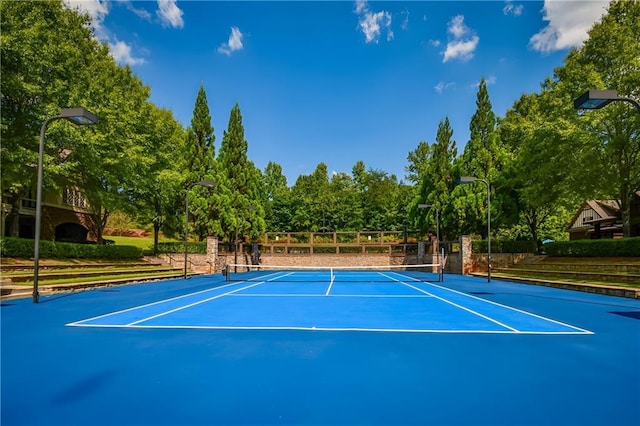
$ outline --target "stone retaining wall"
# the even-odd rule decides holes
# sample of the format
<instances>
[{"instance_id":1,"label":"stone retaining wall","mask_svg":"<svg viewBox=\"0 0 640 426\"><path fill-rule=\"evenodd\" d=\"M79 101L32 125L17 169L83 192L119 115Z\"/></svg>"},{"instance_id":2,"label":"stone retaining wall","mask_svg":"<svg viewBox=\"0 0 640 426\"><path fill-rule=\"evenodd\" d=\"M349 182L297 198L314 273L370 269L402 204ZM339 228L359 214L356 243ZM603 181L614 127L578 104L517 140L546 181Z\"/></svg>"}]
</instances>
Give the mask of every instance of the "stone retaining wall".
<instances>
[{"instance_id":1,"label":"stone retaining wall","mask_svg":"<svg viewBox=\"0 0 640 426\"><path fill-rule=\"evenodd\" d=\"M440 256L426 253L415 254L385 253L350 253L296 254L260 253L260 264L268 266L301 266L320 267L343 266L382 266L426 264L438 263ZM229 253L221 254L218 250L218 242L216 238L210 236L207 240L207 254L189 254L187 258L189 270L198 273L214 273L221 272L227 264L252 264L252 257L246 253ZM482 272L487 270L487 254L471 254L471 239L464 235L460 241L460 253L445 253L444 268L445 273L463 274L467 275L476 272ZM492 267L508 267L532 255L528 254L500 254L492 254ZM163 261L173 266L184 266L184 254L177 253L161 255Z\"/></svg>"}]
</instances>

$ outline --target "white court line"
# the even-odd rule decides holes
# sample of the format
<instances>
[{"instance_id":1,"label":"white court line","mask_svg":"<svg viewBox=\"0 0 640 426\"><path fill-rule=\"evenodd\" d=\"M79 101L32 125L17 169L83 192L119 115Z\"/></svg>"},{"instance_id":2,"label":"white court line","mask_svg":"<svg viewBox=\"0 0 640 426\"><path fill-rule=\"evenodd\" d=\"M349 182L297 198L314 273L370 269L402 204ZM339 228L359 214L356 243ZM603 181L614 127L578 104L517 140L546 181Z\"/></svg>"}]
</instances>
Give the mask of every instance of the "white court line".
<instances>
[{"instance_id":1,"label":"white court line","mask_svg":"<svg viewBox=\"0 0 640 426\"><path fill-rule=\"evenodd\" d=\"M418 288L412 285L396 279L388 275L383 274L384 276L395 280L399 282L404 285L426 294L431 296L435 298L458 308L478 316L501 326L509 329L516 333L520 333L520 331L512 327L498 321L480 313L468 308L450 301L441 297L435 295L424 290Z\"/></svg>"},{"instance_id":2,"label":"white court line","mask_svg":"<svg viewBox=\"0 0 640 426\"><path fill-rule=\"evenodd\" d=\"M329 294L328 297L373 298L428 298L432 296L426 294L416 295L379 295L373 294L369 295L365 294ZM269 294L267 293L248 293L246 294L229 294L229 297L327 297L327 294L300 294L278 293Z\"/></svg>"},{"instance_id":3,"label":"white court line","mask_svg":"<svg viewBox=\"0 0 640 426\"><path fill-rule=\"evenodd\" d=\"M505 308L521 313L535 317L564 326L578 330L584 333L591 334L595 334L594 332L578 327L542 316L506 305L495 302L472 295L462 292L438 285L431 283L426 283L426 284L445 290L462 295Z\"/></svg>"},{"instance_id":4,"label":"white court line","mask_svg":"<svg viewBox=\"0 0 640 426\"><path fill-rule=\"evenodd\" d=\"M196 302L186 305L161 313L139 320L133 322L125 325L125 327L129 327L143 322L163 316L191 307L213 300L226 296L230 294L263 284L264 284L264 280L250 285L221 294Z\"/></svg>"},{"instance_id":5,"label":"white court line","mask_svg":"<svg viewBox=\"0 0 640 426\"><path fill-rule=\"evenodd\" d=\"M364 328L348 327L344 328L330 327L286 326L212 326L190 325L133 325L129 326L100 324L102 325L82 324L75 325L81 327L116 328L149 329L190 329L213 330L254 330L306 331L357 332L391 332L414 333L432 333L455 334L507 334L530 335L568 335L585 334L577 331L555 331L551 332L539 331L530 331L516 332L504 330L471 330L449 329L406 329Z\"/></svg>"},{"instance_id":6,"label":"white court line","mask_svg":"<svg viewBox=\"0 0 640 426\"><path fill-rule=\"evenodd\" d=\"M114 315L123 313L160 304L200 294L215 291L226 287L243 284L242 280L241 282L235 282L216 287L210 288L196 292L190 293L183 295L146 304L137 306L130 308L97 316L82 320L66 324L66 326L74 326L79 325L84 322L91 321Z\"/></svg>"},{"instance_id":7,"label":"white court line","mask_svg":"<svg viewBox=\"0 0 640 426\"><path fill-rule=\"evenodd\" d=\"M328 288L325 294L325 296L329 296L330 292L335 280L335 275L332 274L330 283Z\"/></svg>"}]
</instances>

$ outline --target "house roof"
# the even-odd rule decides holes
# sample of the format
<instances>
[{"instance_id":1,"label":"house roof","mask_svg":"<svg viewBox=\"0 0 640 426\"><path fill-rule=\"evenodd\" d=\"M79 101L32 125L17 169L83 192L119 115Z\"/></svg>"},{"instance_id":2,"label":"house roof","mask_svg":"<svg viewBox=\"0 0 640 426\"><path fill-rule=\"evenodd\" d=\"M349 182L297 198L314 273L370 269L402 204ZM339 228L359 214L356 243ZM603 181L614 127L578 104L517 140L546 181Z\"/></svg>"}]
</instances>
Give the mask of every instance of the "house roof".
<instances>
[{"instance_id":1,"label":"house roof","mask_svg":"<svg viewBox=\"0 0 640 426\"><path fill-rule=\"evenodd\" d=\"M572 227L578 219L581 213L587 208L594 210L599 217L589 221L583 222L586 224L590 224L615 220L620 217L620 210L616 200L588 200L582 204L572 218L567 228L568 231L584 230L579 228L572 228Z\"/></svg>"},{"instance_id":2,"label":"house roof","mask_svg":"<svg viewBox=\"0 0 640 426\"><path fill-rule=\"evenodd\" d=\"M586 202L587 206L588 204L598 215L600 217L589 221L585 221L585 223L595 223L608 221L615 220L620 217L620 209L617 201L613 200L591 200ZM583 208L581 211L585 209Z\"/></svg>"}]
</instances>

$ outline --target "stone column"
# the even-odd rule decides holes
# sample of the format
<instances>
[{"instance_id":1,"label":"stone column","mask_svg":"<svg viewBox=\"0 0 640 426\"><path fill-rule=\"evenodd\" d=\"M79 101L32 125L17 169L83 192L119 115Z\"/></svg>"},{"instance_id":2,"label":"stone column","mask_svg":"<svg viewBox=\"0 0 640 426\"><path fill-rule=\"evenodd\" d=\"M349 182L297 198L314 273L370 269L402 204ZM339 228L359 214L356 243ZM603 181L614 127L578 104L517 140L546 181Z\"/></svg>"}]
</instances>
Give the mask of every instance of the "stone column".
<instances>
[{"instance_id":1,"label":"stone column","mask_svg":"<svg viewBox=\"0 0 640 426\"><path fill-rule=\"evenodd\" d=\"M463 275L467 275L472 272L473 268L472 251L472 244L470 236L462 236L460 239L460 250L461 268L461 272Z\"/></svg>"},{"instance_id":2,"label":"stone column","mask_svg":"<svg viewBox=\"0 0 640 426\"><path fill-rule=\"evenodd\" d=\"M433 267L432 271L435 273L439 272L439 265L441 260L439 243L436 236L432 236L431 238L432 248L432 261Z\"/></svg>"},{"instance_id":3,"label":"stone column","mask_svg":"<svg viewBox=\"0 0 640 426\"><path fill-rule=\"evenodd\" d=\"M418 244L417 259L417 263L421 264L425 264L426 245L426 241L419 241Z\"/></svg>"},{"instance_id":4,"label":"stone column","mask_svg":"<svg viewBox=\"0 0 640 426\"><path fill-rule=\"evenodd\" d=\"M218 241L217 237L213 236L208 236L206 240L207 242L206 256L206 260L209 265L209 273L213 273L217 272L218 247Z\"/></svg>"}]
</instances>

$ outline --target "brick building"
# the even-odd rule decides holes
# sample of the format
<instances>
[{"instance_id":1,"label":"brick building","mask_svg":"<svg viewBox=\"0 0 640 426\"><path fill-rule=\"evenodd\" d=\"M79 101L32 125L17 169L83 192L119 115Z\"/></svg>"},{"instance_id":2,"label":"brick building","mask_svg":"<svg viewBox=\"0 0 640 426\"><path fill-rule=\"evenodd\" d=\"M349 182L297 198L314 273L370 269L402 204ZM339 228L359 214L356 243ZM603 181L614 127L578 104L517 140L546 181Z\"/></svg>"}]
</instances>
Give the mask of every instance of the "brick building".
<instances>
[{"instance_id":1,"label":"brick building","mask_svg":"<svg viewBox=\"0 0 640 426\"><path fill-rule=\"evenodd\" d=\"M87 201L82 192L74 188L66 188L60 192L44 192L42 201L41 236L42 240L51 240L69 242L77 242L96 241L96 236L92 229L90 217L87 208ZM19 206L14 207L10 204L7 196L3 195L0 222L2 235L6 236L10 235L9 217L13 209L18 209L18 236L22 238L35 238L35 217L36 211L35 188L32 193L23 198Z\"/></svg>"}]
</instances>

